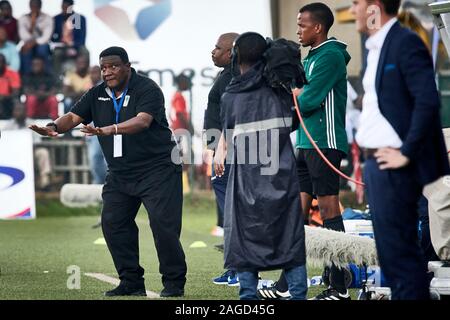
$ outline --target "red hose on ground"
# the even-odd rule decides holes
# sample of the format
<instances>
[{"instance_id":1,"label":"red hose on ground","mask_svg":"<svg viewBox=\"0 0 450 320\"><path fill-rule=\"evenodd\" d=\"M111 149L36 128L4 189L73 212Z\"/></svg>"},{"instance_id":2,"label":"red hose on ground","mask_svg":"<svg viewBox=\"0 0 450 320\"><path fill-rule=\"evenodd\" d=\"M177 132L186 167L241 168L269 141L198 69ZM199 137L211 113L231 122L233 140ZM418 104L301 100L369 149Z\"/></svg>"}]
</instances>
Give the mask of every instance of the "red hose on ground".
<instances>
[{"instance_id":1,"label":"red hose on ground","mask_svg":"<svg viewBox=\"0 0 450 320\"><path fill-rule=\"evenodd\" d=\"M317 145L312 138L307 129L301 116L296 96L294 90L292 90L292 94L295 106L296 111L302 127L308 138L313 146L319 154L329 167L339 175L345 179L354 183L361 186L362 186L366 185L361 181L356 180L346 175L333 166L333 165L326 157L321 151Z\"/></svg>"}]
</instances>

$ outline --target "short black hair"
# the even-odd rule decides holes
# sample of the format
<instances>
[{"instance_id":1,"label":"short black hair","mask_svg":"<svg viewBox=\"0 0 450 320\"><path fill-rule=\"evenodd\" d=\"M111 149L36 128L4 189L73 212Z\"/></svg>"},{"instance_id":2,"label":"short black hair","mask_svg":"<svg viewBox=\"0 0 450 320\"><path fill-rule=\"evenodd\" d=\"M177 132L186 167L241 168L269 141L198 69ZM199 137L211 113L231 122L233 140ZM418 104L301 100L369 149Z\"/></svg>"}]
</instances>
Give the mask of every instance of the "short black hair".
<instances>
[{"instance_id":1,"label":"short black hair","mask_svg":"<svg viewBox=\"0 0 450 320\"><path fill-rule=\"evenodd\" d=\"M42 1L40 0L30 0L30 4L32 2L36 2L41 8L42 6Z\"/></svg>"},{"instance_id":2,"label":"short black hair","mask_svg":"<svg viewBox=\"0 0 450 320\"><path fill-rule=\"evenodd\" d=\"M398 15L401 3L401 0L380 0L383 5L385 9L385 12L389 15L394 16Z\"/></svg>"},{"instance_id":3,"label":"short black hair","mask_svg":"<svg viewBox=\"0 0 450 320\"><path fill-rule=\"evenodd\" d=\"M186 75L182 73L180 73L180 74L174 77L174 81L177 85L178 84L184 81L189 82L190 80L190 78Z\"/></svg>"},{"instance_id":4,"label":"short black hair","mask_svg":"<svg viewBox=\"0 0 450 320\"><path fill-rule=\"evenodd\" d=\"M7 0L3 0L1 1L0 2L0 6L7 5L11 8L12 8L12 7L9 1Z\"/></svg>"},{"instance_id":5,"label":"short black hair","mask_svg":"<svg viewBox=\"0 0 450 320\"><path fill-rule=\"evenodd\" d=\"M69 6L73 6L74 4L74 0L63 0L62 3L64 4L68 4Z\"/></svg>"},{"instance_id":6,"label":"short black hair","mask_svg":"<svg viewBox=\"0 0 450 320\"><path fill-rule=\"evenodd\" d=\"M110 47L104 50L100 53L99 58L105 57L108 56L114 56L112 55L118 56L120 57L122 62L126 64L127 63L129 63L129 60L128 55L124 48L115 46L111 47Z\"/></svg>"},{"instance_id":7,"label":"short black hair","mask_svg":"<svg viewBox=\"0 0 450 320\"><path fill-rule=\"evenodd\" d=\"M263 36L257 33L253 32L247 32L240 35L235 41L233 48L233 55L237 55L238 60L238 64L253 65L263 59L263 55L267 48L267 42Z\"/></svg>"},{"instance_id":8,"label":"short black hair","mask_svg":"<svg viewBox=\"0 0 450 320\"><path fill-rule=\"evenodd\" d=\"M299 13L309 12L314 20L320 24L325 28L326 34L330 30L334 23L334 18L333 13L329 7L323 3L312 3L302 7L299 11Z\"/></svg>"},{"instance_id":9,"label":"short black hair","mask_svg":"<svg viewBox=\"0 0 450 320\"><path fill-rule=\"evenodd\" d=\"M183 83L186 85L187 89L190 89L192 87L192 83L191 78L186 75L182 73L178 74L180 75L174 77L174 84L179 88Z\"/></svg>"}]
</instances>

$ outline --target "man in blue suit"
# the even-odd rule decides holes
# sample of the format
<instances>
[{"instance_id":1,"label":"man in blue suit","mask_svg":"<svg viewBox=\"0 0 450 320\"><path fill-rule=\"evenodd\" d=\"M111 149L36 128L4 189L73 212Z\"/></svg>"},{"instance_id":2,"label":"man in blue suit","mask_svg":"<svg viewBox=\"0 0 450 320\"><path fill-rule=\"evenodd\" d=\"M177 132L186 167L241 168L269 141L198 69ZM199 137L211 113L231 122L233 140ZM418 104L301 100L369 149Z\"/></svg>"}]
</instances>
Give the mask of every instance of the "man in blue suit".
<instances>
[{"instance_id":1,"label":"man in blue suit","mask_svg":"<svg viewBox=\"0 0 450 320\"><path fill-rule=\"evenodd\" d=\"M396 17L402 0L354 0L351 10L355 16L358 31L369 35L366 46L369 51L367 59L367 66L363 81L365 93L359 129L355 138L366 155L364 181L366 185L369 204L372 212L376 244L381 268L392 290L392 299L412 300L417 299L429 299L429 284L426 276L427 268L426 262L419 246L417 204L422 192L423 187L450 172L441 126L439 113L440 103L435 81L432 60L429 53L421 39L414 33L400 26Z\"/></svg>"}]
</instances>

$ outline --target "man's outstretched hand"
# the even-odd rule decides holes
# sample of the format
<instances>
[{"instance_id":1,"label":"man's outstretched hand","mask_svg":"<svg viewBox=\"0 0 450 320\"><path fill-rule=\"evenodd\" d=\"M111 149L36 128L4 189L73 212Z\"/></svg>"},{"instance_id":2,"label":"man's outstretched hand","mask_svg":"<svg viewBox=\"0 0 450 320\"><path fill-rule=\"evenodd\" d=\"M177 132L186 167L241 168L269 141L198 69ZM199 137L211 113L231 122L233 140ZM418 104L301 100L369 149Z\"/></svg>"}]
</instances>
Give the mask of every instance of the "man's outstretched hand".
<instances>
[{"instance_id":1,"label":"man's outstretched hand","mask_svg":"<svg viewBox=\"0 0 450 320\"><path fill-rule=\"evenodd\" d=\"M30 129L43 136L53 137L57 137L58 135L58 133L50 126L41 127L36 125L30 125L29 128Z\"/></svg>"},{"instance_id":2,"label":"man's outstretched hand","mask_svg":"<svg viewBox=\"0 0 450 320\"><path fill-rule=\"evenodd\" d=\"M111 126L101 128L99 127L94 127L90 125L84 125L83 128L80 129L81 132L86 134L88 136L95 136L93 135L102 136L111 135L115 133L111 131Z\"/></svg>"}]
</instances>

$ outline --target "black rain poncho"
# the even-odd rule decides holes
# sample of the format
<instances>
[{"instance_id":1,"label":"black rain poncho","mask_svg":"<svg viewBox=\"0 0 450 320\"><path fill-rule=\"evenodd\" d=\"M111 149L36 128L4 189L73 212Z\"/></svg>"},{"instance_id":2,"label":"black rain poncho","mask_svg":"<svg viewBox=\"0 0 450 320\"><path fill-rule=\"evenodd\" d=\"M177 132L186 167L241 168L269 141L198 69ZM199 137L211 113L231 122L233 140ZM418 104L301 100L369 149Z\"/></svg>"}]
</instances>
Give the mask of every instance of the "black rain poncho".
<instances>
[{"instance_id":1,"label":"black rain poncho","mask_svg":"<svg viewBox=\"0 0 450 320\"><path fill-rule=\"evenodd\" d=\"M228 151L227 159L232 160L227 188L224 215L225 246L224 250L225 268L239 271L285 269L305 265L305 240L295 160L290 135L292 120L290 108L292 99L285 93L278 93L272 88L268 86L263 76L264 63L259 63L246 73L233 79L222 97L222 119L225 129L233 129L233 133L227 137ZM272 159L278 158L278 164L273 161L267 164L267 158Z\"/></svg>"}]
</instances>

